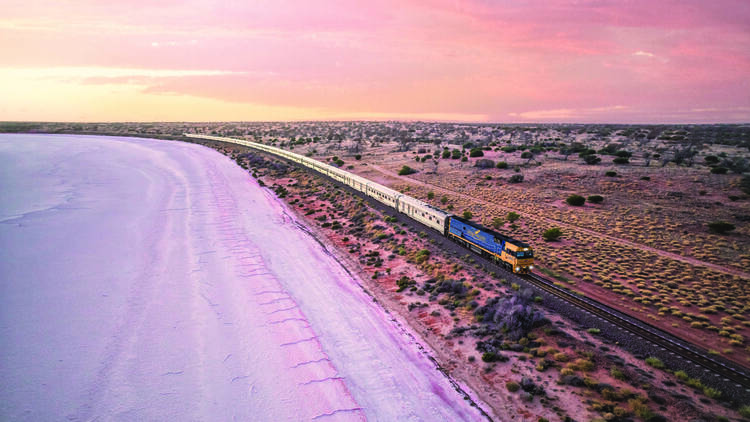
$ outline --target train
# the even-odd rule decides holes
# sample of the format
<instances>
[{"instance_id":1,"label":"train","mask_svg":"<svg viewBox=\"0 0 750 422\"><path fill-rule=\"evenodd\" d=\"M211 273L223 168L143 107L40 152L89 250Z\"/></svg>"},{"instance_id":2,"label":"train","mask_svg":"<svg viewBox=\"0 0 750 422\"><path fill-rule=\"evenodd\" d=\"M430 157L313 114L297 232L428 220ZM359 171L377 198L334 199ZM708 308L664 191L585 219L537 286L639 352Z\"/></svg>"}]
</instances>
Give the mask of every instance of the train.
<instances>
[{"instance_id":1,"label":"train","mask_svg":"<svg viewBox=\"0 0 750 422\"><path fill-rule=\"evenodd\" d=\"M215 136L185 133L186 137L238 144L269 153L278 156L307 167L347 186L438 232L447 238L483 256L517 274L528 274L534 269L534 249L526 243L501 234L495 231L442 210L420 200L336 167L296 153L272 146L240 139Z\"/></svg>"}]
</instances>

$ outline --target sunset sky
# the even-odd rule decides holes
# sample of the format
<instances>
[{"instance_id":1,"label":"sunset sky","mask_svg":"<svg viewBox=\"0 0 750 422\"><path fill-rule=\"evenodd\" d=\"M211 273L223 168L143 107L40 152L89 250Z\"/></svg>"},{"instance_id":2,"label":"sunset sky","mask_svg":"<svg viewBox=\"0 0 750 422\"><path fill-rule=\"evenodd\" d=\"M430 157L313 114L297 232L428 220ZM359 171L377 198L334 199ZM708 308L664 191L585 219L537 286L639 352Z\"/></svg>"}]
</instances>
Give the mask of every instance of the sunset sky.
<instances>
[{"instance_id":1,"label":"sunset sky","mask_svg":"<svg viewBox=\"0 0 750 422\"><path fill-rule=\"evenodd\" d=\"M0 120L109 121L344 120L381 120L388 119L496 122L612 122L637 123L695 122L750 122L750 0L477 0L289 1L285 0L211 1L3 0L0 4Z\"/></svg>"}]
</instances>

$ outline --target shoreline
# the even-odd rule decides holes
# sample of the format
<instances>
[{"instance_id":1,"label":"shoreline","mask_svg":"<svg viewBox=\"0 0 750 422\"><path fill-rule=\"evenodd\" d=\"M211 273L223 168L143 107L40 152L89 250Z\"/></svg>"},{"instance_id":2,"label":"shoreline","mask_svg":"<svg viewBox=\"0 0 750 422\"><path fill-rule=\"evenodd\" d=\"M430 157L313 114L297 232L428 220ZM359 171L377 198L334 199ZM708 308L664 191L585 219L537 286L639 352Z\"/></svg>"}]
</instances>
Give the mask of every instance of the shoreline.
<instances>
[{"instance_id":1,"label":"shoreline","mask_svg":"<svg viewBox=\"0 0 750 422\"><path fill-rule=\"evenodd\" d=\"M456 392L462 395L472 406L477 408L489 421L502 420L479 392L478 386L472 385L471 379L457 378L441 365L437 355L445 361L448 356L441 356L439 347L419 333L418 328L426 328L419 324L418 319L413 318L407 313L399 312L404 306L399 306L388 296L387 292L375 283L367 283L364 270L343 251L327 239L326 235L313 225L309 226L302 223L303 217L293 208L281 198L275 195L269 187L263 187L280 206L286 216L290 218L296 227L318 243L324 252L332 258L352 279L386 314L392 317L391 322L395 323L402 333L413 340L422 354L426 356L435 366L435 370L443 374L451 384Z\"/></svg>"}]
</instances>

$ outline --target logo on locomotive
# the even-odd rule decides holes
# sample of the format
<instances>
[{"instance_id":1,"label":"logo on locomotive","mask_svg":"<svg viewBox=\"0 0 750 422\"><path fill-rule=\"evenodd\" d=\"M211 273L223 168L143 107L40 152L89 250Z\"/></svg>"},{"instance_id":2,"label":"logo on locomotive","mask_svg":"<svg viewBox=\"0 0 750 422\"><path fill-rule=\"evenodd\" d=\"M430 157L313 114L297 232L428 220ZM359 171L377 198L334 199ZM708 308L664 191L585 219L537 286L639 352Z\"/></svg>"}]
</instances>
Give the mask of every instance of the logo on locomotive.
<instances>
[{"instance_id":1,"label":"logo on locomotive","mask_svg":"<svg viewBox=\"0 0 750 422\"><path fill-rule=\"evenodd\" d=\"M481 233L481 230L477 230L474 232L466 232L467 235L472 238L479 241L485 242L487 241L485 233Z\"/></svg>"}]
</instances>

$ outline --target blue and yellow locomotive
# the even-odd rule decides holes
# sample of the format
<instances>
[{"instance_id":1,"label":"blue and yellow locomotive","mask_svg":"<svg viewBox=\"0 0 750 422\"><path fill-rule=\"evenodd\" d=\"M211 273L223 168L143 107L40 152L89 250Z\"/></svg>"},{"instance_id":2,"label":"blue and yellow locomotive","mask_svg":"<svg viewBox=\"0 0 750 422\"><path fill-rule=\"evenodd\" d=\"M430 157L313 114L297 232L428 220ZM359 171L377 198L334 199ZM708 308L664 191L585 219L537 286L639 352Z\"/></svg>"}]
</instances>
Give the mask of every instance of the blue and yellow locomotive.
<instances>
[{"instance_id":1,"label":"blue and yellow locomotive","mask_svg":"<svg viewBox=\"0 0 750 422\"><path fill-rule=\"evenodd\" d=\"M492 230L475 223L470 222L462 218L452 215L449 220L445 235L452 240L504 266L515 273L529 273L533 268L533 250L528 244L502 235Z\"/></svg>"}]
</instances>

